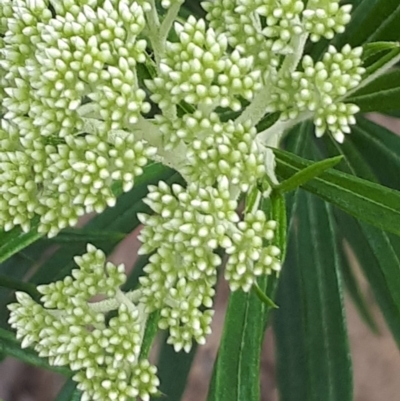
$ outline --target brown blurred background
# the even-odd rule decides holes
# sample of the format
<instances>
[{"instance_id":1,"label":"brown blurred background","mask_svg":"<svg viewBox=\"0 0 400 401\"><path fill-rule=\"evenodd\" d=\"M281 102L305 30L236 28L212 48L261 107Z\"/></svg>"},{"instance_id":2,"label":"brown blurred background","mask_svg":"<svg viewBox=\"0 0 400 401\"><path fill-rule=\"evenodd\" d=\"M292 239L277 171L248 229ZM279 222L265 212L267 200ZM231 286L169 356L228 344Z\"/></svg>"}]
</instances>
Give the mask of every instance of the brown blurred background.
<instances>
[{"instance_id":1,"label":"brown blurred background","mask_svg":"<svg viewBox=\"0 0 400 401\"><path fill-rule=\"evenodd\" d=\"M393 401L400 400L400 354L386 326L378 308L365 280L358 273L360 282L374 316L379 325L380 335L373 335L361 320L351 302L347 298L346 303L349 336L353 361L355 396L354 401ZM14 359L9 358L0 364L0 399L7 401L52 401L63 384L63 379L58 375L25 365ZM205 401L210 377L221 333L228 294L228 289L225 283L221 283L218 290L216 305L216 312L213 323L213 332L206 345L199 347L190 374L188 384L183 401ZM273 333L269 330L266 335L262 358L262 401L277 401L278 397L275 380ZM138 245L136 238L138 232L134 232L121 243L110 258L114 262L119 263L123 262L129 270L133 265ZM400 134L400 120L374 115L370 115L372 119Z\"/></svg>"}]
</instances>

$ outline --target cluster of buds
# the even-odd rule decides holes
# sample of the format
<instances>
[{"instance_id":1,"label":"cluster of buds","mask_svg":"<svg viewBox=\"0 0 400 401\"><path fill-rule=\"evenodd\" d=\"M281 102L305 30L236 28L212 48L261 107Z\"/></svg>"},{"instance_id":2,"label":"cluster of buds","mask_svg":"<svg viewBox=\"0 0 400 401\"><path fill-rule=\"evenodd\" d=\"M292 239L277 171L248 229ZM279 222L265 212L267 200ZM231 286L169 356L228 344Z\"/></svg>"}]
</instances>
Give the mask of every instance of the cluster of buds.
<instances>
[{"instance_id":1,"label":"cluster of buds","mask_svg":"<svg viewBox=\"0 0 400 401\"><path fill-rule=\"evenodd\" d=\"M63 228L76 224L78 217L92 211L101 212L104 208L116 204L111 188L114 181L122 181L125 192L132 188L136 176L141 174L147 159L155 154L155 149L129 132L119 131L137 122L141 114L149 111L150 107L144 90L140 88L135 69L136 64L145 61L146 41L137 37L145 27L144 8L127 0L115 2L106 1L100 6L95 2L82 6L69 1L54 2L57 15L53 17L47 1L41 0L0 0L1 35L0 60L1 106L0 110L4 110L0 130L0 191L1 197L0 226L8 230L19 224L27 232L34 215L40 215L39 231L54 236Z\"/></svg>"},{"instance_id":2,"label":"cluster of buds","mask_svg":"<svg viewBox=\"0 0 400 401\"><path fill-rule=\"evenodd\" d=\"M190 184L186 189L176 184L171 188L164 183L150 187L150 191L145 201L156 214L152 215L141 214L139 217L145 226L140 235L143 244L139 252L143 254L155 252L150 258L150 262L144 269L147 275L140 279L145 302L151 310L161 309L161 327L170 329L170 337L168 341L173 344L176 350L183 348L188 351L191 346L193 337L198 343L204 343L205 335L209 333L212 311L201 312L201 308L211 308L217 276L216 268L221 264L221 258L214 252L219 248L225 251L229 257L225 274L232 290L241 289L248 292L255 283L258 276L280 271L280 264L277 258L280 253L279 249L269 243L273 236L273 231L276 225L275 221L267 221L265 214L260 210L253 212L248 210L242 222L237 212L237 201L231 199L228 179L224 176L218 180L218 187L203 187L199 184Z\"/></svg>"},{"instance_id":3,"label":"cluster of buds","mask_svg":"<svg viewBox=\"0 0 400 401\"><path fill-rule=\"evenodd\" d=\"M156 375L156 368L140 355L143 334L147 316L142 308L133 304L127 296L118 289L126 280L124 265L117 266L105 261L105 253L88 244L87 254L74 258L79 268L72 271L72 275L56 282L38 287L43 306L24 293L17 293L17 303L8 305L11 312L9 322L17 332L17 338L22 339L22 347L33 346L40 356L49 358L51 364L57 366L69 366L74 373L73 379L78 383L78 388L83 392L82 401L95 400L106 400L125 401L138 397L144 400L149 400L151 395L157 394L159 381ZM107 306L107 300L98 303L91 302L94 297L99 295L120 301L114 306L118 313L107 322L105 314L107 308L103 311L97 306L104 302Z\"/></svg>"},{"instance_id":4,"label":"cluster of buds","mask_svg":"<svg viewBox=\"0 0 400 401\"><path fill-rule=\"evenodd\" d=\"M355 104L346 104L340 101L345 98L347 92L357 87L360 83L365 70L361 65L362 47L352 49L348 44L339 52L332 45L324 55L322 60L315 63L310 56L304 56L301 63L302 70L275 77L275 90L272 96L271 111L282 111L281 118L286 119L296 118L302 112L314 112L314 123L316 127L316 135L319 137L329 130L338 142L343 142L345 133L350 133L350 125L355 123L354 114L360 110Z\"/></svg>"}]
</instances>

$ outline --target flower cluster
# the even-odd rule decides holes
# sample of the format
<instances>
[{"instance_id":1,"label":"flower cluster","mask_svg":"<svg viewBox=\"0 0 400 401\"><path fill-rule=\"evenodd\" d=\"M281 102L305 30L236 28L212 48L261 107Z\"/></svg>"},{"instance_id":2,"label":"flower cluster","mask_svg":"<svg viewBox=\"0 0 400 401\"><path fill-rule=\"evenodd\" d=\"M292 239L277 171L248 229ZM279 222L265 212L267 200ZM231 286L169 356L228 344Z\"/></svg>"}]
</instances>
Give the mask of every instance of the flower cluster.
<instances>
[{"instance_id":1,"label":"flower cluster","mask_svg":"<svg viewBox=\"0 0 400 401\"><path fill-rule=\"evenodd\" d=\"M230 44L240 50L242 54L250 54L256 58L256 65L265 65L268 61L273 68L279 64L279 54L287 55L293 51L292 41L302 34L310 35L311 41L318 41L322 36L330 40L337 33L343 32L345 26L350 20L351 5L339 6L340 0L313 0L306 2L299 0L258 0L254 1L244 0L216 0L203 2L203 6L208 13L207 18L212 26L218 32L224 32L227 36ZM265 23L261 23L260 16L265 18Z\"/></svg>"},{"instance_id":2,"label":"flower cluster","mask_svg":"<svg viewBox=\"0 0 400 401\"><path fill-rule=\"evenodd\" d=\"M254 68L253 57L244 57L237 51L227 52L227 39L225 35L216 33L213 29L206 29L206 24L204 20L197 20L190 16L184 25L175 24L175 30L179 38L178 42L166 42L165 56L160 65L160 74L153 80L146 83L153 94L150 98L157 103L161 109L177 104L182 100L191 104L208 106L212 110L219 106L239 111L242 107L237 97L241 96L248 100L252 99L255 92L262 87L259 81L260 71Z\"/></svg>"},{"instance_id":3,"label":"flower cluster","mask_svg":"<svg viewBox=\"0 0 400 401\"><path fill-rule=\"evenodd\" d=\"M275 77L275 90L272 96L273 101L270 107L273 111L278 110L282 112L281 119L295 118L301 113L306 111L314 113L314 120L317 136L322 136L328 128L338 142L343 142L345 133L350 133L350 125L355 123L354 114L360 110L356 105L343 103L339 100L344 98L348 91L353 89L359 85L365 70L361 65L361 58L362 48L352 48L347 45L339 52L332 45L324 55L322 60L315 63L310 56L304 56L301 63L302 71L291 73L287 72L284 76Z\"/></svg>"},{"instance_id":4,"label":"flower cluster","mask_svg":"<svg viewBox=\"0 0 400 401\"><path fill-rule=\"evenodd\" d=\"M150 191L145 201L157 215L139 215L145 226L139 236L143 244L140 250L142 254L155 252L150 258L150 262L145 268L146 276L140 279L145 302L149 310L160 309L162 318L159 325L163 328L170 327L170 337L168 341L178 350L182 348L189 351L193 338L202 344L210 330L209 325L212 314L209 310L202 312L202 307L208 308L212 306L213 287L216 281L216 269L222 260L215 253L218 247L224 249L229 256L225 275L233 291L239 288L249 292L258 276L281 270L277 257L280 252L278 248L268 244L272 237L276 222L266 220L265 214L260 210L246 213L243 222L236 211L238 202L231 200L227 177L222 177L215 188L192 184L185 189L179 185L173 185L172 189L161 181L158 186L150 187Z\"/></svg>"},{"instance_id":5,"label":"flower cluster","mask_svg":"<svg viewBox=\"0 0 400 401\"><path fill-rule=\"evenodd\" d=\"M236 187L245 192L265 175L264 156L255 139L257 133L255 128L249 123L240 124L231 120L223 123L216 113L206 114L197 109L193 114L186 114L180 119L172 120L162 116L156 116L157 124L162 134L167 148L172 148L183 141L186 146L186 159L180 171L193 182L199 183L205 186L212 186L218 178L224 176L228 178L231 186Z\"/></svg>"},{"instance_id":6,"label":"flower cluster","mask_svg":"<svg viewBox=\"0 0 400 401\"><path fill-rule=\"evenodd\" d=\"M74 258L80 269L72 270L72 274L61 281L38 287L43 305L37 303L28 295L21 292L17 293L17 302L8 306L11 312L9 321L12 327L17 330L17 338L22 339L22 347L33 345L40 356L49 358L51 364L57 366L69 366L75 373L73 379L78 383L78 387L83 393L82 400L114 400L123 401L138 397L148 401L151 395L157 393L158 380L155 368L146 359L140 358L140 352L146 316L119 289L126 279L123 265L116 266L110 263L105 263L105 254L89 244L85 255ZM121 298L118 308L118 314L106 322L105 314L95 309L96 304L89 301L96 295Z\"/></svg>"},{"instance_id":7,"label":"flower cluster","mask_svg":"<svg viewBox=\"0 0 400 401\"><path fill-rule=\"evenodd\" d=\"M80 215L94 210L100 212L107 206L116 204L111 188L114 181L122 181L124 191L132 188L135 176L140 175L147 159L155 154L156 149L124 129L138 121L140 114L149 111L149 103L145 101L146 93L139 85L134 67L145 60L146 41L137 37L145 27L144 8L127 0L95 2L81 6L70 1L54 2L57 15L53 17L47 1L41 0L1 0L0 10L1 32L0 82L4 94L0 93L1 106L5 113L1 122L0 135L1 148L0 159L0 196L1 200L0 225L7 230L18 224L27 231L35 214L40 216L39 231L53 235L63 228L75 224ZM110 141L110 132L117 132L118 139Z\"/></svg>"}]
</instances>

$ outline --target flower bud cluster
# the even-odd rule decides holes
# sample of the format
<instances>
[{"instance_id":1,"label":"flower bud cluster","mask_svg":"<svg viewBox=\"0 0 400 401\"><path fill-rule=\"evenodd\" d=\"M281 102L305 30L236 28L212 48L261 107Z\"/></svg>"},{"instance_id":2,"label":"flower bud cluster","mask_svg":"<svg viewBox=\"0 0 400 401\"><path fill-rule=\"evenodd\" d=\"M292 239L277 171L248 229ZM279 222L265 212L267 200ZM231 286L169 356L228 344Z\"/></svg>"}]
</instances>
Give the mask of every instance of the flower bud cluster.
<instances>
[{"instance_id":1,"label":"flower bud cluster","mask_svg":"<svg viewBox=\"0 0 400 401\"><path fill-rule=\"evenodd\" d=\"M358 86L365 70L361 65L362 48L352 48L346 44L339 53L334 46L330 46L321 61L315 63L310 56L304 56L301 63L302 70L291 73L287 73L283 76L275 76L275 92L272 97L271 111L282 111L281 118L286 119L295 118L300 113L306 111L314 113L314 122L316 126L316 136L322 136L326 130L330 131L337 141L343 142L345 133L350 133L350 125L355 123L354 114L360 110L356 105L342 103L341 101L349 91Z\"/></svg>"},{"instance_id":2,"label":"flower bud cluster","mask_svg":"<svg viewBox=\"0 0 400 401\"><path fill-rule=\"evenodd\" d=\"M351 5L339 6L340 0L313 0L306 2L299 0L236 0L232 1L226 0L215 0L202 3L211 26L219 32L226 32L230 44L241 50L242 54L251 54L256 58L256 66L264 64L264 68L276 67L279 61L276 53L286 55L293 51L292 40L304 33L309 34L312 41L317 41L323 37L331 40L335 33L343 32L345 26L350 20ZM268 59L269 64L265 63Z\"/></svg>"},{"instance_id":3,"label":"flower bud cluster","mask_svg":"<svg viewBox=\"0 0 400 401\"><path fill-rule=\"evenodd\" d=\"M207 106L212 110L219 106L239 111L242 107L236 96L241 96L247 100L251 100L256 92L261 88L260 77L260 71L254 69L253 57L244 57L237 51L227 52L228 41L225 35L216 33L212 28L206 30L206 22L201 19L197 20L192 16L183 25L176 23L174 27L180 41L166 43L165 57L161 62L159 75L152 81L148 81L147 85L153 94L151 98L162 109L178 103L183 100L190 104Z\"/></svg>"},{"instance_id":4,"label":"flower bud cluster","mask_svg":"<svg viewBox=\"0 0 400 401\"><path fill-rule=\"evenodd\" d=\"M245 192L265 174L264 157L255 140L257 130L249 123L241 124L231 120L221 122L219 116L214 112L206 114L197 109L193 114L186 114L180 119L171 120L161 116L156 117L167 148L172 148L183 141L187 147L186 162L182 168L182 172L194 182L198 182L204 185L212 185L217 181L218 177L225 176L232 186L238 187L241 191Z\"/></svg>"},{"instance_id":5,"label":"flower bud cluster","mask_svg":"<svg viewBox=\"0 0 400 401\"><path fill-rule=\"evenodd\" d=\"M17 293L17 302L8 306L11 312L9 321L12 327L17 330L17 338L22 339L22 347L33 346L40 356L47 357L53 366L69 366L75 373L73 379L78 383L78 387L83 393L82 400L110 400L123 401L138 397L144 400L149 400L151 395L157 393L158 379L156 375L156 368L145 359L139 358L145 320L137 308L131 303L118 305L118 314L106 323L105 315L94 310L90 301L96 294L113 298L126 279L123 265L116 266L106 262L104 253L88 244L87 253L74 259L79 268L72 271L72 275L61 281L38 287L39 292L43 295L41 299L43 306L36 302L26 294L21 292Z\"/></svg>"},{"instance_id":6,"label":"flower bud cluster","mask_svg":"<svg viewBox=\"0 0 400 401\"><path fill-rule=\"evenodd\" d=\"M138 217L145 225L140 235L143 244L140 250L142 254L155 252L149 259L150 263L144 268L147 275L141 278L144 300L149 310L160 309L162 318L159 327L170 329L169 341L178 350L182 348L189 351L193 339L202 344L210 330L209 325L212 314L211 310L202 311L203 307L208 308L212 307L213 287L216 281L216 268L222 261L214 252L219 248L224 249L229 256L226 276L233 290L240 288L248 292L255 282L257 276L280 270L280 265L277 259L280 250L270 244L276 222L267 221L263 211L248 212L242 222L236 210L237 202L231 199L228 178L220 177L217 187L190 184L187 189L175 184L171 188L163 182L156 186L152 186L145 201L156 214L151 216L142 214Z\"/></svg>"},{"instance_id":7,"label":"flower bud cluster","mask_svg":"<svg viewBox=\"0 0 400 401\"><path fill-rule=\"evenodd\" d=\"M145 26L144 9L149 9L144 1L142 6L127 0L106 0L99 5L96 0L82 6L68 0L57 2L54 6L58 14L53 17L46 0L0 0L0 31L5 34L0 40L0 87L5 91L0 93L1 106L4 113L0 129L1 150L0 155L0 226L8 230L19 224L26 232L30 227L30 220L36 215L40 216L39 231L54 236L61 229L75 224L80 215L93 211L101 212L104 208L115 204L115 197L110 188L114 181L122 181L124 192L132 188L135 176L140 175L148 157L154 156L156 149L137 139L129 132L116 135L110 141L110 132L122 131L138 121L139 116L149 110L145 91L139 87L135 66L145 61L146 41L138 38Z\"/></svg>"}]
</instances>

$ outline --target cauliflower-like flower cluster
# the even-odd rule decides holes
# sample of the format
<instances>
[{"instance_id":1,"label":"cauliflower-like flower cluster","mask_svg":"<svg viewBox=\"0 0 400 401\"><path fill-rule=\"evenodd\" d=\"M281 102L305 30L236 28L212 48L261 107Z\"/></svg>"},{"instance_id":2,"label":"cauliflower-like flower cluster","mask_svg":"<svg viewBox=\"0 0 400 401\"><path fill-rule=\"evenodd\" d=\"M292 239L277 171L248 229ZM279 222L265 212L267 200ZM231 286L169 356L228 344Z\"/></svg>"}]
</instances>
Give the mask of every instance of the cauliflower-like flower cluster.
<instances>
[{"instance_id":1,"label":"cauliflower-like flower cluster","mask_svg":"<svg viewBox=\"0 0 400 401\"><path fill-rule=\"evenodd\" d=\"M149 111L149 103L145 101L146 94L139 84L134 67L145 60L146 41L137 37L145 27L144 11L137 3L127 0L98 2L94 1L82 6L70 1L53 2L57 14L53 17L47 0L0 0L1 41L0 46L0 84L5 93L0 93L1 108L5 113L1 121L0 134L1 151L0 156L0 226L8 230L17 224L27 231L34 216L40 215L39 231L53 236L61 229L75 224L79 216L90 211L101 212L104 208L115 204L115 197L111 189L113 181L122 181L124 191L132 188L135 176L140 175L148 157L154 156L155 150L130 132L119 135L118 140L110 141L110 133L135 123L141 114Z\"/></svg>"},{"instance_id":2,"label":"cauliflower-like flower cluster","mask_svg":"<svg viewBox=\"0 0 400 401\"><path fill-rule=\"evenodd\" d=\"M57 366L69 366L74 373L73 379L78 383L78 387L83 393L81 401L98 400L126 401L138 397L144 400L149 400L151 395L156 394L159 381L156 375L156 368L140 356L141 346L146 316L131 302L122 300L118 307L118 314L107 322L105 314L94 309L91 299L97 295L114 297L126 279L123 265L116 266L105 262L105 254L89 244L85 255L74 258L80 269L72 270L72 274L61 281L38 287L43 305L36 302L26 294L21 292L17 293L17 302L8 306L11 312L9 321L12 327L17 330L17 338L22 340L22 347L33 346L40 356L49 358L51 364Z\"/></svg>"},{"instance_id":3,"label":"cauliflower-like flower cluster","mask_svg":"<svg viewBox=\"0 0 400 401\"><path fill-rule=\"evenodd\" d=\"M350 133L350 125L355 124L354 114L359 111L358 106L341 102L348 91L353 89L360 84L365 69L360 66L362 49L360 47L352 49L348 44L339 52L331 45L322 60L315 63L310 56L304 56L301 63L302 71L288 72L283 76L275 78L275 90L272 96L271 110L278 110L282 112L281 119L288 119L297 117L299 113L307 111L314 113L314 121L317 136L322 136L328 128L338 142L343 142L345 133Z\"/></svg>"},{"instance_id":4,"label":"cauliflower-like flower cluster","mask_svg":"<svg viewBox=\"0 0 400 401\"><path fill-rule=\"evenodd\" d=\"M227 177L219 179L217 188L208 187L204 188L198 184L192 184L186 189L176 184L171 188L161 181L158 186L150 187L150 191L145 201L157 215L139 215L145 226L140 235L142 243L141 254L155 252L150 258L150 262L145 268L146 275L140 279L145 302L150 310L161 309L161 328L170 328L170 337L168 341L178 350L182 348L189 351L193 338L200 343L204 343L205 337L210 331L209 325L213 311L202 311L202 307L211 308L217 276L217 268L221 263L221 258L214 253L219 248L223 249L229 257L225 274L232 290L240 288L245 291L250 291L258 276L280 271L280 264L277 258L280 253L279 249L269 243L273 236L273 231L276 225L275 221L267 221L265 214L260 210L253 212L246 212L242 222L237 212L237 201L231 199Z\"/></svg>"}]
</instances>

